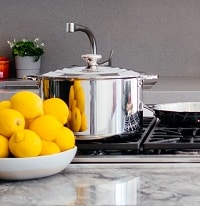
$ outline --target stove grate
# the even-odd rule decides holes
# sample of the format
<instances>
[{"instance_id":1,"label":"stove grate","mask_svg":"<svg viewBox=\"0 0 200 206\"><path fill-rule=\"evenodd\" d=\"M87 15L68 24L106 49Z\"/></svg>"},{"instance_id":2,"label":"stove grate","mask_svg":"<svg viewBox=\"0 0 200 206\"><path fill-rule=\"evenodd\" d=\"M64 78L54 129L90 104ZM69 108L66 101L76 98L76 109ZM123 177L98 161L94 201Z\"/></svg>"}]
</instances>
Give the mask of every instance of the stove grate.
<instances>
[{"instance_id":1,"label":"stove grate","mask_svg":"<svg viewBox=\"0 0 200 206\"><path fill-rule=\"evenodd\" d=\"M152 129L148 136L143 144L143 150L146 152L152 152L159 151L160 154L162 150L162 153L168 153L168 152L172 153L172 151L181 151L186 152L186 150L191 151L196 151L200 150L200 128L185 127L183 128L167 128L166 125L162 125L162 124L158 119L155 126L153 129Z\"/></svg>"},{"instance_id":2,"label":"stove grate","mask_svg":"<svg viewBox=\"0 0 200 206\"><path fill-rule=\"evenodd\" d=\"M100 139L96 140L76 140L76 144L78 149L78 153L79 155L84 154L96 155L125 154L136 154L140 152L141 146L156 122L156 118L152 117L144 117L143 120L143 128L138 133L130 134L123 134L105 138Z\"/></svg>"}]
</instances>

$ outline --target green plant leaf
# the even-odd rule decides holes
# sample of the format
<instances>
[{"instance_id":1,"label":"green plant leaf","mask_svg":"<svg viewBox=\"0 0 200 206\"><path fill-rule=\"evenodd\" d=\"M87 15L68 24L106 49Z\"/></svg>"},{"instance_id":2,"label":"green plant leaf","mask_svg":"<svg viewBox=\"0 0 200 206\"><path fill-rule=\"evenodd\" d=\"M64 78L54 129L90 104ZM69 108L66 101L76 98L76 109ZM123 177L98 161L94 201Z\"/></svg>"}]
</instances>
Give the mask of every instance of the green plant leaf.
<instances>
[{"instance_id":1,"label":"green plant leaf","mask_svg":"<svg viewBox=\"0 0 200 206\"><path fill-rule=\"evenodd\" d=\"M12 49L13 49L13 55L16 56L32 56L36 57L34 59L36 62L44 52L43 49L42 44L39 45L39 44L38 40L37 42L33 41L20 41L16 42Z\"/></svg>"}]
</instances>

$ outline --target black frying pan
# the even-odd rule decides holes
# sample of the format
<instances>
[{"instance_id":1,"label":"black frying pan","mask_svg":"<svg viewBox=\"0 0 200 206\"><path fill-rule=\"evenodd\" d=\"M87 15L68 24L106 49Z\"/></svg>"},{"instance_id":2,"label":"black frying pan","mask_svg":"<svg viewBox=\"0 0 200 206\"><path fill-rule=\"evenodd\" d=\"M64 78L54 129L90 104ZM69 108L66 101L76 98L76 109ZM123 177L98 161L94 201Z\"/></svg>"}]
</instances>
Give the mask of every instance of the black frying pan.
<instances>
[{"instance_id":1,"label":"black frying pan","mask_svg":"<svg viewBox=\"0 0 200 206\"><path fill-rule=\"evenodd\" d=\"M160 119L161 122L168 125L175 127L200 127L200 102L178 102L180 103L176 103L158 104L153 106L152 108L155 116Z\"/></svg>"}]
</instances>

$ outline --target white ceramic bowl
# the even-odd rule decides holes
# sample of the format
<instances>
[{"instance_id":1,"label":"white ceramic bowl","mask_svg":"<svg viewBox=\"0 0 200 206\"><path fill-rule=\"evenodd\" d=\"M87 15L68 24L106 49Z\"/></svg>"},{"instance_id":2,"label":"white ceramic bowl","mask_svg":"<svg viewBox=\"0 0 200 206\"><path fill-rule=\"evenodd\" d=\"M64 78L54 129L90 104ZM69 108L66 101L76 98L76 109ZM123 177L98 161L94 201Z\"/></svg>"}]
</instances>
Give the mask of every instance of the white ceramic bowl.
<instances>
[{"instance_id":1,"label":"white ceramic bowl","mask_svg":"<svg viewBox=\"0 0 200 206\"><path fill-rule=\"evenodd\" d=\"M70 164L74 157L76 153L77 149L77 147L75 147L71 149L63 152L51 155L42 156L26 158L0 158L0 179L9 180L19 180L32 179L44 177L56 174L62 171L63 170Z\"/></svg>"}]
</instances>

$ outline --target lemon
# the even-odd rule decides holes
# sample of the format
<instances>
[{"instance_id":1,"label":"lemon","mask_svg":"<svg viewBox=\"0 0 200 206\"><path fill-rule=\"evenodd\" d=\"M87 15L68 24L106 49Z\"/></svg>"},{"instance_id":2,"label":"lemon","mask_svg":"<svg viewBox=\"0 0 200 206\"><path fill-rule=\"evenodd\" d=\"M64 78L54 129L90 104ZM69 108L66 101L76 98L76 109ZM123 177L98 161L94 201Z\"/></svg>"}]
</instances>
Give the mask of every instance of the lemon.
<instances>
[{"instance_id":1,"label":"lemon","mask_svg":"<svg viewBox=\"0 0 200 206\"><path fill-rule=\"evenodd\" d=\"M58 146L55 142L42 140L42 150L40 154L41 156L43 155L47 155L59 153L61 152L59 147Z\"/></svg>"},{"instance_id":2,"label":"lemon","mask_svg":"<svg viewBox=\"0 0 200 206\"><path fill-rule=\"evenodd\" d=\"M79 87L76 91L75 95L77 107L79 108L81 112L84 112L85 108L85 98L84 91L82 87Z\"/></svg>"},{"instance_id":3,"label":"lemon","mask_svg":"<svg viewBox=\"0 0 200 206\"><path fill-rule=\"evenodd\" d=\"M5 136L0 135L0 158L5 158L9 156L9 151L8 142L8 138L4 137Z\"/></svg>"},{"instance_id":4,"label":"lemon","mask_svg":"<svg viewBox=\"0 0 200 206\"><path fill-rule=\"evenodd\" d=\"M72 114L71 110L69 110L68 121L66 122L70 122L71 120L71 112Z\"/></svg>"},{"instance_id":5,"label":"lemon","mask_svg":"<svg viewBox=\"0 0 200 206\"><path fill-rule=\"evenodd\" d=\"M10 108L11 106L10 101L8 100L2 100L4 101L0 101L0 110L7 108Z\"/></svg>"},{"instance_id":6,"label":"lemon","mask_svg":"<svg viewBox=\"0 0 200 206\"><path fill-rule=\"evenodd\" d=\"M41 139L35 132L30 130L24 129L25 130L21 130L14 133L9 140L9 148L11 153L16 157L22 158L23 157L33 157L37 156L41 153L42 147L42 143Z\"/></svg>"},{"instance_id":7,"label":"lemon","mask_svg":"<svg viewBox=\"0 0 200 206\"><path fill-rule=\"evenodd\" d=\"M29 128L30 129L36 132L43 140L52 141L56 138L57 134L57 133L63 126L54 116L45 114L47 115L43 115L36 118L30 123Z\"/></svg>"},{"instance_id":8,"label":"lemon","mask_svg":"<svg viewBox=\"0 0 200 206\"><path fill-rule=\"evenodd\" d=\"M24 115L25 119L32 119L43 114L43 101L36 93L29 91L20 91L16 93L10 98L11 108L12 108L20 112Z\"/></svg>"},{"instance_id":9,"label":"lemon","mask_svg":"<svg viewBox=\"0 0 200 206\"><path fill-rule=\"evenodd\" d=\"M71 125L70 127L71 123L71 115L72 113L70 109L69 108L69 113L67 123L67 127L71 128Z\"/></svg>"},{"instance_id":10,"label":"lemon","mask_svg":"<svg viewBox=\"0 0 200 206\"><path fill-rule=\"evenodd\" d=\"M43 105L44 114L50 114L57 118L63 125L67 123L69 112L68 105L64 102L65 101L59 98L51 98L49 99L44 100Z\"/></svg>"},{"instance_id":11,"label":"lemon","mask_svg":"<svg viewBox=\"0 0 200 206\"><path fill-rule=\"evenodd\" d=\"M85 112L84 111L81 115L81 121L80 132L82 132L86 130L87 130L87 117Z\"/></svg>"},{"instance_id":12,"label":"lemon","mask_svg":"<svg viewBox=\"0 0 200 206\"><path fill-rule=\"evenodd\" d=\"M69 108L72 109L72 107L74 100L74 86L72 86L74 85L70 86L69 97Z\"/></svg>"},{"instance_id":13,"label":"lemon","mask_svg":"<svg viewBox=\"0 0 200 206\"><path fill-rule=\"evenodd\" d=\"M43 79L42 83L43 81L43 98L45 99L49 97L49 93L50 89L49 90L50 80L48 79Z\"/></svg>"},{"instance_id":14,"label":"lemon","mask_svg":"<svg viewBox=\"0 0 200 206\"><path fill-rule=\"evenodd\" d=\"M81 80L75 80L74 83L74 91L76 92L77 89L81 87Z\"/></svg>"},{"instance_id":15,"label":"lemon","mask_svg":"<svg viewBox=\"0 0 200 206\"><path fill-rule=\"evenodd\" d=\"M29 127L30 123L35 119L25 119L25 129L29 129Z\"/></svg>"},{"instance_id":16,"label":"lemon","mask_svg":"<svg viewBox=\"0 0 200 206\"><path fill-rule=\"evenodd\" d=\"M24 129L25 125L25 120L22 114L19 112L13 109L2 109L4 110L0 110L0 134L4 136L9 138L13 133L19 130Z\"/></svg>"},{"instance_id":17,"label":"lemon","mask_svg":"<svg viewBox=\"0 0 200 206\"><path fill-rule=\"evenodd\" d=\"M54 141L59 147L61 151L65 151L74 147L75 145L75 138L74 134L69 128L65 127L63 127L59 132L58 130L57 137Z\"/></svg>"},{"instance_id":18,"label":"lemon","mask_svg":"<svg viewBox=\"0 0 200 206\"><path fill-rule=\"evenodd\" d=\"M72 109L71 120L71 128L73 132L78 132L80 130L81 124L81 113L78 107L76 107Z\"/></svg>"},{"instance_id":19,"label":"lemon","mask_svg":"<svg viewBox=\"0 0 200 206\"><path fill-rule=\"evenodd\" d=\"M74 99L72 104L71 109L72 110L76 107L77 103L76 99Z\"/></svg>"}]
</instances>

